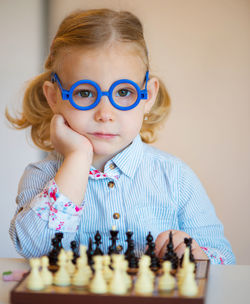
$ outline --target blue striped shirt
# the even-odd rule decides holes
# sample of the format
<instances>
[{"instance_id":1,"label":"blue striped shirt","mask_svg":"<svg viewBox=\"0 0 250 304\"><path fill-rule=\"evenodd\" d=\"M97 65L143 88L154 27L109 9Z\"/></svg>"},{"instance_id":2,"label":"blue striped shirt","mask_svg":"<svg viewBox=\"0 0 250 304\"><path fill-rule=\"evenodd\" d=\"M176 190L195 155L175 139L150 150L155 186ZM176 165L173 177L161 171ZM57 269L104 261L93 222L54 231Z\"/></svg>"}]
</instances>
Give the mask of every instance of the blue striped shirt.
<instances>
[{"instance_id":1,"label":"blue striped shirt","mask_svg":"<svg viewBox=\"0 0 250 304\"><path fill-rule=\"evenodd\" d=\"M146 236L150 230L155 240L159 233L171 229L184 231L192 237L206 252L212 263L235 263L235 258L228 240L224 236L223 226L217 217L213 206L210 201L204 188L195 173L182 161L176 157L143 143L139 134L130 145L106 163L101 178L90 173L83 203L84 207L78 218L74 217L77 222L77 228L64 230L63 246L66 250L70 249L70 241L75 240L79 243L88 245L89 237L93 238L98 229L102 237L101 247L105 254L111 244L110 237L111 226L115 225L119 231L119 239L118 244L123 247L123 253L126 249L126 230L134 231L133 237L135 245L135 252L139 256L145 252ZM51 219L51 212L41 217L34 210L34 206L39 203L39 197L49 181L53 180L63 161L62 155L54 151L49 153L45 159L27 166L20 181L16 201L18 206L11 223L9 232L17 251L26 258L47 254L51 249L51 241L56 231L49 223ZM62 195L57 203L59 210L68 199ZM66 225L70 226L70 214L68 216ZM96 171L91 166L92 173ZM109 186L111 181L113 187ZM119 216L114 216L115 212Z\"/></svg>"}]
</instances>

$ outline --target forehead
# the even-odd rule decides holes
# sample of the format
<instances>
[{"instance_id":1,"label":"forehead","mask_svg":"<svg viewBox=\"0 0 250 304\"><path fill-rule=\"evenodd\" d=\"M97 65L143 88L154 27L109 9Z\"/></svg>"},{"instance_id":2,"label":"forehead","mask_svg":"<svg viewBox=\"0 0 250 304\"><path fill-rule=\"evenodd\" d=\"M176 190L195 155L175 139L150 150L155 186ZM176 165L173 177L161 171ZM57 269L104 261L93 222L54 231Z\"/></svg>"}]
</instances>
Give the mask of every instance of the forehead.
<instances>
[{"instance_id":1,"label":"forehead","mask_svg":"<svg viewBox=\"0 0 250 304\"><path fill-rule=\"evenodd\" d=\"M76 47L63 50L58 56L56 72L58 73L61 80L66 84L72 84L81 79L90 79L105 85L113 83L117 79L126 78L139 82L145 74L146 68L140 55L140 52L130 43L116 43L114 44L93 48Z\"/></svg>"}]
</instances>

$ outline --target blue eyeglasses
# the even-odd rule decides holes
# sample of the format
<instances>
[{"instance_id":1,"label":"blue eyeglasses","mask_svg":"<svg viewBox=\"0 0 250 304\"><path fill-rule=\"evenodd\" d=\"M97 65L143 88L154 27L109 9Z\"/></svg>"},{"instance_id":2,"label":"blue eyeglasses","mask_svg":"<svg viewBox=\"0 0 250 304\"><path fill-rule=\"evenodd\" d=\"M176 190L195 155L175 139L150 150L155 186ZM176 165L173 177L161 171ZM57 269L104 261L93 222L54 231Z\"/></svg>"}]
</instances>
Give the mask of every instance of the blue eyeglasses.
<instances>
[{"instance_id":1,"label":"blue eyeglasses","mask_svg":"<svg viewBox=\"0 0 250 304\"><path fill-rule=\"evenodd\" d=\"M78 81L71 86L70 90L64 90L57 75L54 71L51 75L51 81L57 83L61 92L62 98L64 100L69 100L72 106L80 110L89 110L97 106L100 101L102 96L108 96L109 99L112 105L116 108L124 111L129 110L137 106L141 99L148 99L147 84L149 77L149 72L147 70L144 83L146 80L145 89L141 90L137 84L131 80L126 79L122 79L114 82L110 87L108 91L102 91L99 85L95 82L91 80L82 80Z\"/></svg>"}]
</instances>

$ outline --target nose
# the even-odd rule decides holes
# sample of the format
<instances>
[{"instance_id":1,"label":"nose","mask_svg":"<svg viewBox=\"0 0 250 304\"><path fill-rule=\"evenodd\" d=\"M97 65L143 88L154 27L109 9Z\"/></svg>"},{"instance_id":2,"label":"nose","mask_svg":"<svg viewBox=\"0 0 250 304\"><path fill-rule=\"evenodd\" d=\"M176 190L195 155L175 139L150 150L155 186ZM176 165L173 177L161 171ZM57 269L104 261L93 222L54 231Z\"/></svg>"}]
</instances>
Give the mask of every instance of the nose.
<instances>
[{"instance_id":1,"label":"nose","mask_svg":"<svg viewBox=\"0 0 250 304\"><path fill-rule=\"evenodd\" d=\"M96 106L95 111L94 117L97 122L106 122L110 121L110 122L114 120L114 108L110 102L108 96L102 96L102 97L98 105Z\"/></svg>"}]
</instances>

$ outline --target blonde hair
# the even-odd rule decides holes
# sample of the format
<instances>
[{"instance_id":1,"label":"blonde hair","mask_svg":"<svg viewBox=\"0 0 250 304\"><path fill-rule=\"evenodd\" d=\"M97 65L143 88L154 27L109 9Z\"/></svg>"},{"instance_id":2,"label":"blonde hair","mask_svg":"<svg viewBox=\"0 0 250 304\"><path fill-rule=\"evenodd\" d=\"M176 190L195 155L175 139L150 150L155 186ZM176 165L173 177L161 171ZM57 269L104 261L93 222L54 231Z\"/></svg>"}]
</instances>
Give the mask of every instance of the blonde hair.
<instances>
[{"instance_id":1,"label":"blonde hair","mask_svg":"<svg viewBox=\"0 0 250 304\"><path fill-rule=\"evenodd\" d=\"M62 50L77 46L94 48L103 45L110 41L128 42L135 46L135 49L142 59L145 65L147 70L149 70L149 62L147 48L144 38L142 25L138 18L130 12L124 11L116 11L108 9L94 9L90 10L80 10L72 13L62 21L50 48L50 53L45 63L45 72L39 75L30 81L24 95L22 107L22 114L18 117L12 117L9 113L7 107L5 113L6 117L15 129L23 129L31 126L31 136L34 143L40 148L46 151L52 151L53 147L50 140L50 123L53 113L43 93L43 84L46 80L50 81L51 72L55 69L57 56ZM157 131L163 124L169 112L170 106L170 99L164 84L157 76L160 85L156 101L150 112L147 115L147 119L143 123L140 133L143 141L147 143L151 143L155 141Z\"/></svg>"}]
</instances>

